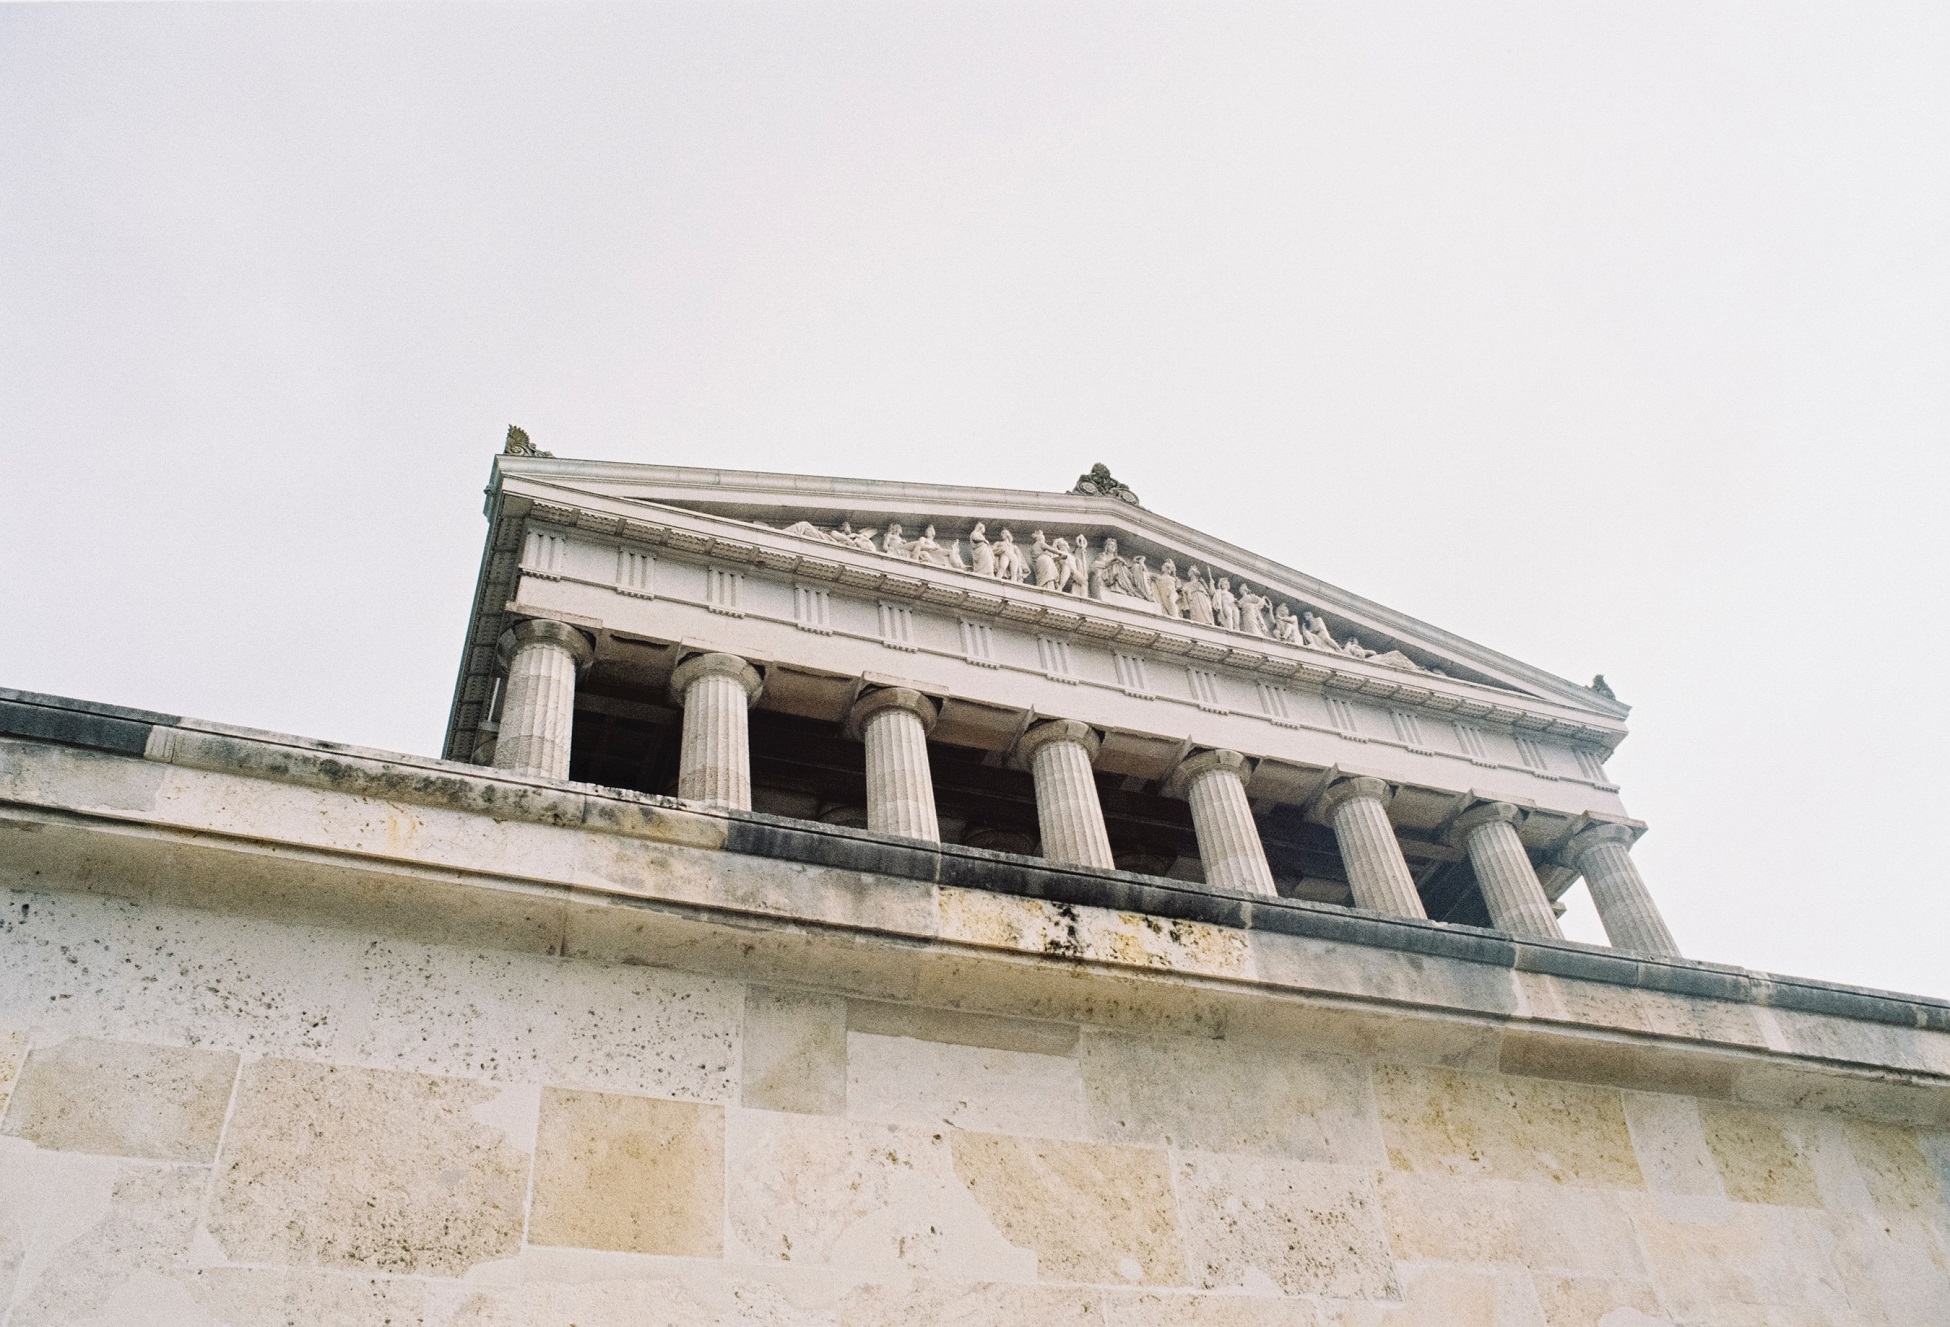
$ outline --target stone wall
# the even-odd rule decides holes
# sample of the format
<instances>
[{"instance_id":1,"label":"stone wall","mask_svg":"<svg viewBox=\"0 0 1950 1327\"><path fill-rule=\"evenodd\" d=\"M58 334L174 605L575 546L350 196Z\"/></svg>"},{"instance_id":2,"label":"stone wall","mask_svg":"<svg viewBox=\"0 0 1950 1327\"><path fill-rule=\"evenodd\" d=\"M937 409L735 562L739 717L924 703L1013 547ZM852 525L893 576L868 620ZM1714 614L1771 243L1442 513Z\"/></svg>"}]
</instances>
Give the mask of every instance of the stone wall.
<instances>
[{"instance_id":1,"label":"stone wall","mask_svg":"<svg viewBox=\"0 0 1950 1327\"><path fill-rule=\"evenodd\" d=\"M8 1324L401 1324L638 1327L642 1324L1541 1324L1914 1324L1950 1321L1950 1130L1329 1052L1300 1038L1184 1035L1173 1028L1003 1017L891 1002L663 968L443 944L77 893L0 894L0 1075L12 1083L0 1125L0 1296Z\"/></svg>"}]
</instances>

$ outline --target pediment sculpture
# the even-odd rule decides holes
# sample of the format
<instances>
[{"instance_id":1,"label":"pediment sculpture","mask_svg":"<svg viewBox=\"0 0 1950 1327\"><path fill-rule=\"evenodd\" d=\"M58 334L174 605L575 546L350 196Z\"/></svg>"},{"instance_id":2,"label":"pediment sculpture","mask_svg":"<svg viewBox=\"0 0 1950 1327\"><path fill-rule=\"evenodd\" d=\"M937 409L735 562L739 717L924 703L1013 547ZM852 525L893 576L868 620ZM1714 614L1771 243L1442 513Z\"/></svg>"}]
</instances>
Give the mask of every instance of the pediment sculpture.
<instances>
[{"instance_id":1,"label":"pediment sculpture","mask_svg":"<svg viewBox=\"0 0 1950 1327\"><path fill-rule=\"evenodd\" d=\"M1105 537L1093 552L1087 534L1051 538L1044 529L1033 530L1025 547L1007 527L990 536L986 522L977 522L965 537L950 538L944 545L932 523L918 535L910 535L901 523L890 523L883 529L855 530L849 521L827 530L802 519L780 530L785 534L1005 582L1103 602L1308 649L1324 651L1405 670L1443 675L1440 670L1425 668L1398 650L1377 651L1364 647L1355 636L1339 642L1317 612L1274 600L1270 593L1191 563L1181 578L1175 558L1166 557L1154 570L1143 554L1124 555L1115 537Z\"/></svg>"}]
</instances>

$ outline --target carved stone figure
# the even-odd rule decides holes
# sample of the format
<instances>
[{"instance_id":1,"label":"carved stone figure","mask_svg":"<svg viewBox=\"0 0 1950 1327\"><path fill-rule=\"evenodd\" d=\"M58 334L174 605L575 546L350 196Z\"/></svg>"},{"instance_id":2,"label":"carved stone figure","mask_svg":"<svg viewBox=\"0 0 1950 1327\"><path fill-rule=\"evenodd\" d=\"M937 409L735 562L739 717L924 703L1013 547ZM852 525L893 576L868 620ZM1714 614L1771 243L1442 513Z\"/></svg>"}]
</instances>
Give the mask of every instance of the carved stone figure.
<instances>
[{"instance_id":1,"label":"carved stone figure","mask_svg":"<svg viewBox=\"0 0 1950 1327\"><path fill-rule=\"evenodd\" d=\"M554 453L535 448L526 431L517 426L511 424L508 428L503 454L552 458Z\"/></svg>"},{"instance_id":2,"label":"carved stone figure","mask_svg":"<svg viewBox=\"0 0 1950 1327\"><path fill-rule=\"evenodd\" d=\"M1039 588L1056 590L1067 562L1068 553L1067 544L1063 548L1063 561L1059 562L1056 547L1047 541L1043 531L1038 530L1033 533L1031 552L1035 585Z\"/></svg>"},{"instance_id":3,"label":"carved stone figure","mask_svg":"<svg viewBox=\"0 0 1950 1327\"><path fill-rule=\"evenodd\" d=\"M969 534L971 570L976 574L994 578L998 573L995 552L985 533L985 523L978 522Z\"/></svg>"},{"instance_id":4,"label":"carved stone figure","mask_svg":"<svg viewBox=\"0 0 1950 1327\"><path fill-rule=\"evenodd\" d=\"M1183 592L1185 615L1192 622L1203 625L1216 625L1213 594L1202 569L1194 563L1190 568Z\"/></svg>"},{"instance_id":5,"label":"carved stone figure","mask_svg":"<svg viewBox=\"0 0 1950 1327\"><path fill-rule=\"evenodd\" d=\"M936 527L928 525L922 536L908 545L905 555L922 564L966 570L966 566L959 554L959 541L955 541L949 548L944 548L936 541Z\"/></svg>"},{"instance_id":6,"label":"carved stone figure","mask_svg":"<svg viewBox=\"0 0 1950 1327\"><path fill-rule=\"evenodd\" d=\"M1607 682L1603 674L1596 674L1588 688L1607 699L1616 700L1617 698L1614 691Z\"/></svg>"},{"instance_id":7,"label":"carved stone figure","mask_svg":"<svg viewBox=\"0 0 1950 1327\"><path fill-rule=\"evenodd\" d=\"M1326 650L1339 651L1340 647L1331 634L1324 620L1310 610L1303 614L1302 627L1303 643L1313 647Z\"/></svg>"},{"instance_id":8,"label":"carved stone figure","mask_svg":"<svg viewBox=\"0 0 1950 1327\"><path fill-rule=\"evenodd\" d=\"M1140 505L1137 495L1127 486L1114 479L1106 466L1100 463L1092 466L1090 472L1080 476L1071 493L1109 496L1134 505Z\"/></svg>"},{"instance_id":9,"label":"carved stone figure","mask_svg":"<svg viewBox=\"0 0 1950 1327\"><path fill-rule=\"evenodd\" d=\"M1105 538L1102 550L1094 562L1090 563L1088 583L1090 596L1102 600L1107 592L1138 595L1129 562L1118 554L1116 538Z\"/></svg>"},{"instance_id":10,"label":"carved stone figure","mask_svg":"<svg viewBox=\"0 0 1950 1327\"><path fill-rule=\"evenodd\" d=\"M1011 530L1004 528L995 547L995 574L998 578L1011 583L1021 583L1027 579L1030 569L1029 563L1022 550L1015 542Z\"/></svg>"},{"instance_id":11,"label":"carved stone figure","mask_svg":"<svg viewBox=\"0 0 1950 1327\"><path fill-rule=\"evenodd\" d=\"M834 537L805 520L801 520L783 528L782 533L823 541L829 541Z\"/></svg>"},{"instance_id":12,"label":"carved stone figure","mask_svg":"<svg viewBox=\"0 0 1950 1327\"><path fill-rule=\"evenodd\" d=\"M1377 652L1362 647L1357 637L1351 636L1342 646L1342 652L1354 658L1363 659L1373 658Z\"/></svg>"},{"instance_id":13,"label":"carved stone figure","mask_svg":"<svg viewBox=\"0 0 1950 1327\"><path fill-rule=\"evenodd\" d=\"M1253 591L1249 585L1242 581L1237 595L1240 617L1240 626L1247 634L1263 637L1269 635L1267 612L1269 600Z\"/></svg>"},{"instance_id":14,"label":"carved stone figure","mask_svg":"<svg viewBox=\"0 0 1950 1327\"><path fill-rule=\"evenodd\" d=\"M1213 591L1214 614L1220 627L1235 631L1240 630L1241 618L1239 604L1231 588L1229 578L1221 577L1217 581Z\"/></svg>"},{"instance_id":15,"label":"carved stone figure","mask_svg":"<svg viewBox=\"0 0 1950 1327\"><path fill-rule=\"evenodd\" d=\"M1089 588L1089 573L1090 561L1087 537L1078 533L1075 548L1072 552L1061 538L1057 541L1059 549L1063 550L1065 561L1060 575L1059 590L1081 597L1087 596Z\"/></svg>"},{"instance_id":16,"label":"carved stone figure","mask_svg":"<svg viewBox=\"0 0 1950 1327\"><path fill-rule=\"evenodd\" d=\"M1148 600L1152 598L1152 585L1154 574L1146 564L1146 559L1143 554L1132 555L1129 564L1129 578L1136 596Z\"/></svg>"},{"instance_id":17,"label":"carved stone figure","mask_svg":"<svg viewBox=\"0 0 1950 1327\"><path fill-rule=\"evenodd\" d=\"M837 542L865 552L876 552L873 540L878 531L872 530L855 531L848 522L842 522L842 526L830 536Z\"/></svg>"},{"instance_id":18,"label":"carved stone figure","mask_svg":"<svg viewBox=\"0 0 1950 1327\"><path fill-rule=\"evenodd\" d=\"M1151 581L1152 597L1167 617L1176 618L1184 616L1180 582L1176 574L1175 562L1167 557Z\"/></svg>"},{"instance_id":19,"label":"carved stone figure","mask_svg":"<svg viewBox=\"0 0 1950 1327\"><path fill-rule=\"evenodd\" d=\"M882 539L882 552L888 555L911 560L912 555L909 549L909 542L903 536L902 531L903 527L898 523L890 523Z\"/></svg>"},{"instance_id":20,"label":"carved stone figure","mask_svg":"<svg viewBox=\"0 0 1950 1327\"><path fill-rule=\"evenodd\" d=\"M1279 603L1274 612L1274 636L1281 641L1297 645L1303 644L1299 620L1286 603Z\"/></svg>"}]
</instances>

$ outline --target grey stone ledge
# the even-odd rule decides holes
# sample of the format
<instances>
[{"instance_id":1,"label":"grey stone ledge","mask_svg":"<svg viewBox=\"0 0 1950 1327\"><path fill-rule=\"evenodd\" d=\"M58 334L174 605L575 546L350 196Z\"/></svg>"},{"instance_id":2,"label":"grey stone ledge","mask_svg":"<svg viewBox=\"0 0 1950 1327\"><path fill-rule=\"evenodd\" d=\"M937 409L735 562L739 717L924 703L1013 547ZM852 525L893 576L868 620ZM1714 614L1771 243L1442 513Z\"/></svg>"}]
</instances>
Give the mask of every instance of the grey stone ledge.
<instances>
[{"instance_id":1,"label":"grey stone ledge","mask_svg":"<svg viewBox=\"0 0 1950 1327\"><path fill-rule=\"evenodd\" d=\"M0 736L94 750L505 819L640 837L667 837L671 815L722 824L722 850L761 858L1037 899L1062 907L1096 907L1216 926L1292 935L1624 987L1950 1033L1950 1001L1791 977L1699 961L1641 956L1577 942L1521 940L1489 929L1384 915L1319 903L1235 893L1127 872L1074 867L964 846L895 838L823 823L718 809L634 791L511 776L491 768L180 718L141 710L0 688Z\"/></svg>"}]
</instances>

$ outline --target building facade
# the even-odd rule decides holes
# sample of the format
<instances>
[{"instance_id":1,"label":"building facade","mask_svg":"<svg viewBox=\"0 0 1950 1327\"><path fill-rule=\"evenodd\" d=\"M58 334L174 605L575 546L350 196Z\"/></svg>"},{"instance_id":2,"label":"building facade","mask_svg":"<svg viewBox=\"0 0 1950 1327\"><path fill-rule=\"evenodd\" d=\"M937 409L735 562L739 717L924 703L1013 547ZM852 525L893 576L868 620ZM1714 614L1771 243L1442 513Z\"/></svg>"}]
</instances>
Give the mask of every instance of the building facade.
<instances>
[{"instance_id":1,"label":"building facade","mask_svg":"<svg viewBox=\"0 0 1950 1327\"><path fill-rule=\"evenodd\" d=\"M0 1323L574 1325L1022 1323L1356 1325L1900 1324L1950 1322L1950 1005L1684 958L1630 856L1639 833L1604 765L1625 734L1626 706L1158 516L1100 467L1063 494L556 460L513 435L489 482L486 544L442 760L382 752L55 697L0 691ZM1584 878L1612 944L1564 941L1556 901Z\"/></svg>"}]
</instances>

